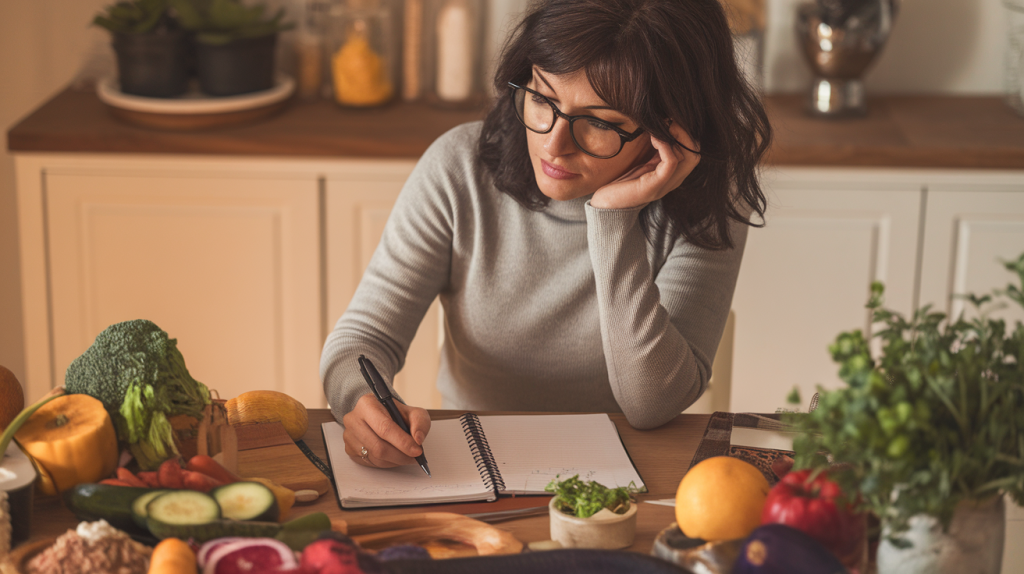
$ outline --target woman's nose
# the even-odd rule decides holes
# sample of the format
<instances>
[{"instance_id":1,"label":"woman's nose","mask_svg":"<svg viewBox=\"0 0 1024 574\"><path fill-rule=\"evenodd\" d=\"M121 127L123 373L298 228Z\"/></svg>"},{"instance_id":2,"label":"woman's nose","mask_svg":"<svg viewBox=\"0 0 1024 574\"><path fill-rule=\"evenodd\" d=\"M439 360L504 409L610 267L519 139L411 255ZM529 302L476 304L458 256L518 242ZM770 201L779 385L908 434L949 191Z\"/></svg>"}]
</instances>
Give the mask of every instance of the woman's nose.
<instances>
[{"instance_id":1,"label":"woman's nose","mask_svg":"<svg viewBox=\"0 0 1024 574\"><path fill-rule=\"evenodd\" d=\"M546 136L546 140L543 147L547 153L554 157L568 155L576 151L576 146L572 139L570 124L568 120L557 116L551 131Z\"/></svg>"}]
</instances>

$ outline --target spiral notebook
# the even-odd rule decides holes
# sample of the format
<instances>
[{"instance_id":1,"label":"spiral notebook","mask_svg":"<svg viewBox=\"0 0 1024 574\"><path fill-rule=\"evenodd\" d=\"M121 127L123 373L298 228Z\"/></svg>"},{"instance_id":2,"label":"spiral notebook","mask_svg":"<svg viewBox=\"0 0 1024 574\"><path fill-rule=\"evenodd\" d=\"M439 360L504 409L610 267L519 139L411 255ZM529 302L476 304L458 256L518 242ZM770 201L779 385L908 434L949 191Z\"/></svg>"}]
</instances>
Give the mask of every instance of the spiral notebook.
<instances>
[{"instance_id":1,"label":"spiral notebook","mask_svg":"<svg viewBox=\"0 0 1024 574\"><path fill-rule=\"evenodd\" d=\"M499 495L544 494L544 487L558 475L563 479L579 474L581 480L592 480L609 487L633 485L645 492L643 481L634 467L610 418L605 414L537 415L477 415L468 413L459 418L434 421L423 446L433 476L429 477L416 465L387 469L370 468L356 463L345 453L342 427L336 422L323 423L322 431L336 486L339 503L344 508L411 505L496 500Z\"/></svg>"}]
</instances>

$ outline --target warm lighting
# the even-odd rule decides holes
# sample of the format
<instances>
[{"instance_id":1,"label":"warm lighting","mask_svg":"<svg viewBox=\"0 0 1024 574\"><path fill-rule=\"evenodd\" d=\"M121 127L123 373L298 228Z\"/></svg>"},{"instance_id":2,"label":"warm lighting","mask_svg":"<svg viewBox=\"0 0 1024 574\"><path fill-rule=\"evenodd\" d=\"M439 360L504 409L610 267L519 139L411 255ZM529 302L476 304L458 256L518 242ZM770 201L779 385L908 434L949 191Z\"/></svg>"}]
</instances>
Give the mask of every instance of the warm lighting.
<instances>
[{"instance_id":1,"label":"warm lighting","mask_svg":"<svg viewBox=\"0 0 1024 574\"><path fill-rule=\"evenodd\" d=\"M819 82L817 91L816 106L819 111L826 112L830 110L831 86L830 82L824 80Z\"/></svg>"},{"instance_id":2,"label":"warm lighting","mask_svg":"<svg viewBox=\"0 0 1024 574\"><path fill-rule=\"evenodd\" d=\"M832 29L830 25L821 22L818 26L818 35L823 38L832 38Z\"/></svg>"},{"instance_id":3,"label":"warm lighting","mask_svg":"<svg viewBox=\"0 0 1024 574\"><path fill-rule=\"evenodd\" d=\"M819 43L820 49L824 52L831 52L833 47L832 41L828 39L821 39Z\"/></svg>"}]
</instances>

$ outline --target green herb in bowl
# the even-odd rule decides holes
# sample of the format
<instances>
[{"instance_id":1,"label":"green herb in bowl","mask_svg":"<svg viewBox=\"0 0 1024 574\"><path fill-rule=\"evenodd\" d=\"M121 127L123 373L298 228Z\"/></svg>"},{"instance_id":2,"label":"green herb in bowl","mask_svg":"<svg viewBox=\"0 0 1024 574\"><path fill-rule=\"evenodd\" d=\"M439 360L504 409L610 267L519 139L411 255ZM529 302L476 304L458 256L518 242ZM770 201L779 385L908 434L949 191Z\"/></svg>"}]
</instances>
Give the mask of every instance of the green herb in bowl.
<instances>
[{"instance_id":1,"label":"green herb in bowl","mask_svg":"<svg viewBox=\"0 0 1024 574\"><path fill-rule=\"evenodd\" d=\"M554 493L555 506L563 513L581 518L591 517L604 507L617 514L623 514L628 511L632 502L632 495L640 492L632 481L627 487L608 488L595 481L581 481L578 474L573 477L559 481L557 476L545 487L545 491Z\"/></svg>"}]
</instances>

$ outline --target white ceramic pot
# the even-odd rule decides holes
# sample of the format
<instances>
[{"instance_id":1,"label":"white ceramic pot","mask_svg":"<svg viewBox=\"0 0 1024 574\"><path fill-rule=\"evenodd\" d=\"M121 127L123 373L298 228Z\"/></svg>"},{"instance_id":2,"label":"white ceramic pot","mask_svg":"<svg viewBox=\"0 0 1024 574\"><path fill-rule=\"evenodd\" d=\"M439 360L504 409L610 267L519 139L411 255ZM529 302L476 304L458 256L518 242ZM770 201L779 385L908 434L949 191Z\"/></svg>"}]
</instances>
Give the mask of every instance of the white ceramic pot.
<instances>
[{"instance_id":1,"label":"white ceramic pot","mask_svg":"<svg viewBox=\"0 0 1024 574\"><path fill-rule=\"evenodd\" d=\"M918 515L910 519L910 528L903 537L913 544L908 548L898 548L887 541L888 529L883 527L883 537L877 552L877 574L1000 574L1005 534L1005 505L1002 495L982 501L965 501L958 506L948 532L944 533L937 519L930 516Z\"/></svg>"},{"instance_id":2,"label":"white ceramic pot","mask_svg":"<svg viewBox=\"0 0 1024 574\"><path fill-rule=\"evenodd\" d=\"M32 463L13 441L8 446L5 453L0 453L0 491L5 492L7 496L6 505L11 519L10 524L13 529L9 532L0 525L0 557L4 556L11 547L28 539L31 531L33 491L37 474Z\"/></svg>"},{"instance_id":3,"label":"white ceramic pot","mask_svg":"<svg viewBox=\"0 0 1024 574\"><path fill-rule=\"evenodd\" d=\"M551 539L560 543L563 548L621 549L632 545L635 537L636 525L636 516L638 504L632 503L625 514L617 514L605 509L588 518L580 518L568 515L556 509L553 497L549 505Z\"/></svg>"}]
</instances>

